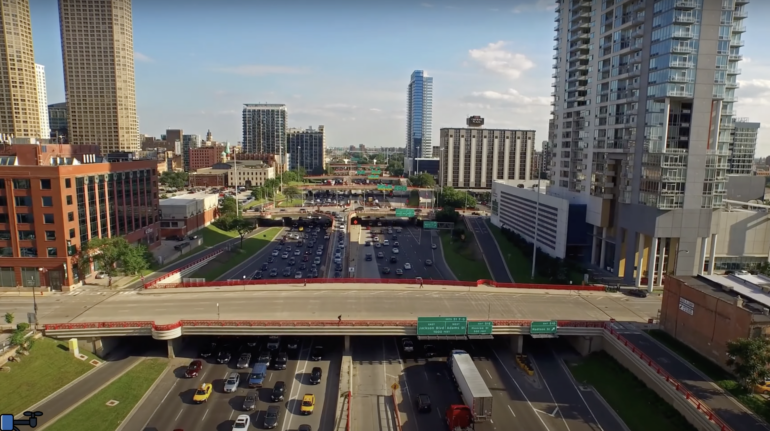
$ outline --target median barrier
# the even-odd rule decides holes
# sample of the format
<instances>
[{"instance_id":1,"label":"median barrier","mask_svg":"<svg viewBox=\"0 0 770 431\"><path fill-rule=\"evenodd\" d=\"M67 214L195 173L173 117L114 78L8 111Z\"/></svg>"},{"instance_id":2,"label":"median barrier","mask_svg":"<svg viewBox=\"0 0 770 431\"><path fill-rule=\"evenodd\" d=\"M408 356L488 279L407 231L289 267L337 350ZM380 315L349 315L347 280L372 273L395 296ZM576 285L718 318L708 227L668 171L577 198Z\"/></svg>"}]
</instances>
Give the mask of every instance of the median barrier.
<instances>
[{"instance_id":1,"label":"median barrier","mask_svg":"<svg viewBox=\"0 0 770 431\"><path fill-rule=\"evenodd\" d=\"M351 431L351 413L352 391L348 391L348 399L347 412L347 416L346 431Z\"/></svg>"}]
</instances>

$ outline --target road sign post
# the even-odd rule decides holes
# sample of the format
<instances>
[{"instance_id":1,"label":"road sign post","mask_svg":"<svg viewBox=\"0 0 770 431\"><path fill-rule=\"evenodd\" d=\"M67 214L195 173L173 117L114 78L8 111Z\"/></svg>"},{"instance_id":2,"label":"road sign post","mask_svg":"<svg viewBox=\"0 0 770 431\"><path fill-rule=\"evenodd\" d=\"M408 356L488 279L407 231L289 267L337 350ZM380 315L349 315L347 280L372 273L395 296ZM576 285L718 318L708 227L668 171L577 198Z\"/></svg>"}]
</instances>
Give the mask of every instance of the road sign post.
<instances>
[{"instance_id":1,"label":"road sign post","mask_svg":"<svg viewBox=\"0 0 770 431\"><path fill-rule=\"evenodd\" d=\"M467 327L467 317L418 317L417 334L419 336L462 336L466 335Z\"/></svg>"},{"instance_id":2,"label":"road sign post","mask_svg":"<svg viewBox=\"0 0 770 431\"><path fill-rule=\"evenodd\" d=\"M423 224L423 229L438 229L438 223L434 221L424 221Z\"/></svg>"},{"instance_id":3,"label":"road sign post","mask_svg":"<svg viewBox=\"0 0 770 431\"><path fill-rule=\"evenodd\" d=\"M492 335L493 327L493 321L472 321L467 323L467 335Z\"/></svg>"},{"instance_id":4,"label":"road sign post","mask_svg":"<svg viewBox=\"0 0 770 431\"><path fill-rule=\"evenodd\" d=\"M555 335L557 331L557 321L540 321L538 322L531 322L530 327L530 335Z\"/></svg>"},{"instance_id":5,"label":"road sign post","mask_svg":"<svg viewBox=\"0 0 770 431\"><path fill-rule=\"evenodd\" d=\"M415 210L413 209L397 208L395 212L395 216L398 217L414 217L415 215Z\"/></svg>"}]
</instances>

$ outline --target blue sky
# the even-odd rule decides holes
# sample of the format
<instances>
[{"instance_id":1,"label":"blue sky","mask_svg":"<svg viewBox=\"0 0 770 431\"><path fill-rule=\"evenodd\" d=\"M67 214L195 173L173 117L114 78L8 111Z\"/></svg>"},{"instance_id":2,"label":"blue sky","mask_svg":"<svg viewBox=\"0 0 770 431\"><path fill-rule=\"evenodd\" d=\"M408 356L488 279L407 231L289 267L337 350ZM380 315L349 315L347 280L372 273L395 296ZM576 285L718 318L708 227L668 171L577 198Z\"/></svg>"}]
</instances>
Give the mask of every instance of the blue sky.
<instances>
[{"instance_id":1,"label":"blue sky","mask_svg":"<svg viewBox=\"0 0 770 431\"><path fill-rule=\"evenodd\" d=\"M216 140L241 141L241 111L243 103L286 103L289 109L289 127L326 126L328 146L343 146L362 143L372 146L404 146L406 90L411 72L421 68L434 78L434 138L439 128L463 126L466 115L483 115L488 127L535 129L538 143L546 139L550 105L555 2L551 0L523 0L425 1L282 0L277 2L258 0L133 0L133 17L137 102L141 133L158 136L168 128L181 128L187 133L205 134L210 128ZM748 59L742 66L738 113L770 124L770 58L760 52L761 41L770 39L770 29L756 25L770 17L770 5L751 2L743 52ZM57 6L53 0L30 0L36 61L46 66L49 103L65 101ZM759 155L770 154L770 142L761 131Z\"/></svg>"}]
</instances>

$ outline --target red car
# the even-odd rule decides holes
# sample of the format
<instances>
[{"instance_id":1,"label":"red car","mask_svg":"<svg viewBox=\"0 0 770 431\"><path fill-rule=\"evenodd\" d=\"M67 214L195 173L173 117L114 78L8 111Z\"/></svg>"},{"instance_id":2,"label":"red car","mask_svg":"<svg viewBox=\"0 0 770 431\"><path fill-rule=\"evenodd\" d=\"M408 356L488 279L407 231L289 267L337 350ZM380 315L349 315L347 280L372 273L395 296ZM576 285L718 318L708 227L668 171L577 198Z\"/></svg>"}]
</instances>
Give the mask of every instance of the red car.
<instances>
[{"instance_id":1,"label":"red car","mask_svg":"<svg viewBox=\"0 0 770 431\"><path fill-rule=\"evenodd\" d=\"M190 378L197 377L202 369L202 361L199 360L195 360L190 363L185 372L185 377Z\"/></svg>"},{"instance_id":2,"label":"red car","mask_svg":"<svg viewBox=\"0 0 770 431\"><path fill-rule=\"evenodd\" d=\"M306 255L304 256L303 257L303 262L307 262L309 261L309 257L310 256Z\"/></svg>"}]
</instances>

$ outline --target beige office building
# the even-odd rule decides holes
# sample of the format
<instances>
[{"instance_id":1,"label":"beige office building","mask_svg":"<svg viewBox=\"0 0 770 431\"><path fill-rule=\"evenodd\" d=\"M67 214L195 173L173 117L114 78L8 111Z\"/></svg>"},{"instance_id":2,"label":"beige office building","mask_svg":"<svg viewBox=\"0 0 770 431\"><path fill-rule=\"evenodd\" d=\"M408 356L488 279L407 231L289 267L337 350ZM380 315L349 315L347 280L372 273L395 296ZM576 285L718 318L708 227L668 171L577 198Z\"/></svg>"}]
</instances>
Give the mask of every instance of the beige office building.
<instances>
[{"instance_id":1,"label":"beige office building","mask_svg":"<svg viewBox=\"0 0 770 431\"><path fill-rule=\"evenodd\" d=\"M0 43L3 48L0 52L0 134L7 136L22 137L49 138L40 135L41 129L38 101L37 83L29 5L28 0L4 0L0 5Z\"/></svg>"},{"instance_id":2,"label":"beige office building","mask_svg":"<svg viewBox=\"0 0 770 431\"><path fill-rule=\"evenodd\" d=\"M130 0L59 0L60 21L66 95L69 111L68 124L71 144L100 144L103 153L140 150L136 107L132 27L132 9Z\"/></svg>"}]
</instances>

